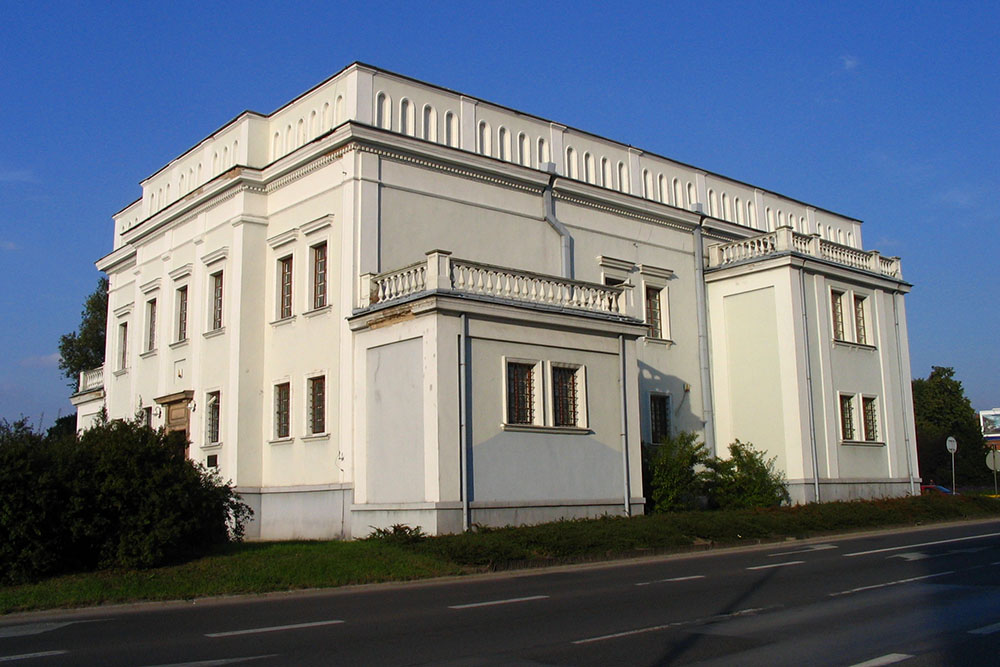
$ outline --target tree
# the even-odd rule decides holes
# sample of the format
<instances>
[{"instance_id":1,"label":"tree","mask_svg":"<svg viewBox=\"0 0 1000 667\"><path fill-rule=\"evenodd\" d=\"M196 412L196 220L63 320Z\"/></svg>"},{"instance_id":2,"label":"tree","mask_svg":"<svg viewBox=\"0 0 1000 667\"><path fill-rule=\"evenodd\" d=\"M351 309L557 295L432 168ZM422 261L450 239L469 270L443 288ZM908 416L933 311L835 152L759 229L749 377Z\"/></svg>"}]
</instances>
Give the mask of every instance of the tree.
<instances>
[{"instance_id":1,"label":"tree","mask_svg":"<svg viewBox=\"0 0 1000 667\"><path fill-rule=\"evenodd\" d=\"M965 394L961 382L954 378L954 368L933 366L927 379L915 379L912 385L919 469L921 477L926 481L933 479L940 484L951 484L951 457L946 448L946 440L950 435L956 438L959 447L955 456L956 477L958 484L987 484L993 477L984 462L987 450L980 428L978 416Z\"/></svg>"},{"instance_id":2,"label":"tree","mask_svg":"<svg viewBox=\"0 0 1000 667\"><path fill-rule=\"evenodd\" d=\"M695 433L686 431L665 439L660 443L643 446L643 477L647 501L652 512L665 512L697 509L703 505L704 483L702 472L711 458L706 446L698 441Z\"/></svg>"},{"instance_id":3,"label":"tree","mask_svg":"<svg viewBox=\"0 0 1000 667\"><path fill-rule=\"evenodd\" d=\"M746 509L764 507L773 507L790 502L784 473L776 468L777 457L766 459L764 453L755 449L753 445L737 440L729 446L730 455L728 459L715 458L709 461L705 479L710 506L722 509Z\"/></svg>"},{"instance_id":4,"label":"tree","mask_svg":"<svg viewBox=\"0 0 1000 667\"><path fill-rule=\"evenodd\" d=\"M94 292L86 298L81 316L81 322L78 330L64 335L60 338L59 345L60 358L59 367L68 379L68 385L75 390L77 386L79 375L82 371L101 366L104 361L108 304L108 277L101 277Z\"/></svg>"}]
</instances>

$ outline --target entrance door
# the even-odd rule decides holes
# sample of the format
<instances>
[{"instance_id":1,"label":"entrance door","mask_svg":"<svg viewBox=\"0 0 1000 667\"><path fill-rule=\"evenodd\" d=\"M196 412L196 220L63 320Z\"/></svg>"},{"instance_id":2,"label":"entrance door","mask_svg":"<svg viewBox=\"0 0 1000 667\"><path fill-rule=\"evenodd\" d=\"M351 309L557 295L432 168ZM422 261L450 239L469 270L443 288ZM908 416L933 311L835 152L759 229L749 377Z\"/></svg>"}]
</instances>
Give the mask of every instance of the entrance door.
<instances>
[{"instance_id":1,"label":"entrance door","mask_svg":"<svg viewBox=\"0 0 1000 667\"><path fill-rule=\"evenodd\" d=\"M168 434L173 434L179 450L183 448L182 454L189 459L190 451L190 442L188 436L190 428L190 416L189 405L195 393L191 390L181 391L154 399L156 403L162 406L166 414L165 429Z\"/></svg>"}]
</instances>

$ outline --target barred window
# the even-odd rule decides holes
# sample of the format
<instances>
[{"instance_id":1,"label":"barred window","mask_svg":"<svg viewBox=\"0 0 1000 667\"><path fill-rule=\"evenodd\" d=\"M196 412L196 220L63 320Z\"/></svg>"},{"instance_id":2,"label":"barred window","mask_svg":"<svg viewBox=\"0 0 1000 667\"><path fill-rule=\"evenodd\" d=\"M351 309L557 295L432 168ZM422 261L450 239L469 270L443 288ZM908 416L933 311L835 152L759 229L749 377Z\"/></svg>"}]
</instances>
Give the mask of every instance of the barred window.
<instances>
[{"instance_id":1,"label":"barred window","mask_svg":"<svg viewBox=\"0 0 1000 667\"><path fill-rule=\"evenodd\" d=\"M279 260L279 319L289 318L292 314L292 257L288 256Z\"/></svg>"},{"instance_id":2,"label":"barred window","mask_svg":"<svg viewBox=\"0 0 1000 667\"><path fill-rule=\"evenodd\" d=\"M507 389L508 409L507 422L513 424L534 424L534 365L525 363L507 363Z\"/></svg>"},{"instance_id":3,"label":"barred window","mask_svg":"<svg viewBox=\"0 0 1000 667\"><path fill-rule=\"evenodd\" d=\"M221 271L211 275L212 283L212 330L220 330L223 326L223 274Z\"/></svg>"},{"instance_id":4,"label":"barred window","mask_svg":"<svg viewBox=\"0 0 1000 667\"><path fill-rule=\"evenodd\" d=\"M865 316L865 298L855 294L854 299L855 331L856 335L856 342L860 344L867 344L867 338Z\"/></svg>"},{"instance_id":5,"label":"barred window","mask_svg":"<svg viewBox=\"0 0 1000 667\"><path fill-rule=\"evenodd\" d=\"M866 441L873 442L878 442L877 414L877 404L875 398L867 397L863 397L864 437Z\"/></svg>"},{"instance_id":6,"label":"barred window","mask_svg":"<svg viewBox=\"0 0 1000 667\"><path fill-rule=\"evenodd\" d=\"M554 426L578 426L578 402L577 369L567 367L553 366L552 371L553 410Z\"/></svg>"},{"instance_id":7,"label":"barred window","mask_svg":"<svg viewBox=\"0 0 1000 667\"><path fill-rule=\"evenodd\" d=\"M325 422L325 376L309 378L308 385L309 403L308 407L309 413L309 430L310 434L315 434L324 433L326 429Z\"/></svg>"},{"instance_id":8,"label":"barred window","mask_svg":"<svg viewBox=\"0 0 1000 667\"><path fill-rule=\"evenodd\" d=\"M662 323L660 293L660 289L652 287L647 287L645 291L646 303L646 322L648 326L649 333L649 337L654 338L662 338Z\"/></svg>"},{"instance_id":9,"label":"barred window","mask_svg":"<svg viewBox=\"0 0 1000 667\"><path fill-rule=\"evenodd\" d=\"M840 402L842 440L849 441L855 440L854 411L854 397L849 395L840 395Z\"/></svg>"},{"instance_id":10,"label":"barred window","mask_svg":"<svg viewBox=\"0 0 1000 667\"><path fill-rule=\"evenodd\" d=\"M313 259L313 308L316 309L327 306L327 243L322 243L312 247Z\"/></svg>"},{"instance_id":11,"label":"barred window","mask_svg":"<svg viewBox=\"0 0 1000 667\"><path fill-rule=\"evenodd\" d=\"M119 324L118 339L118 369L121 370L128 368L128 322L123 322Z\"/></svg>"},{"instance_id":12,"label":"barred window","mask_svg":"<svg viewBox=\"0 0 1000 667\"><path fill-rule=\"evenodd\" d=\"M290 433L290 386L288 382L275 385L274 393L275 427L275 437L280 439L289 437Z\"/></svg>"},{"instance_id":13,"label":"barred window","mask_svg":"<svg viewBox=\"0 0 1000 667\"><path fill-rule=\"evenodd\" d=\"M832 304L833 334L835 340L845 340L845 329L843 303L844 293L837 291L832 291Z\"/></svg>"},{"instance_id":14,"label":"barred window","mask_svg":"<svg viewBox=\"0 0 1000 667\"><path fill-rule=\"evenodd\" d=\"M207 393L206 439L208 444L218 444L220 440L221 399L221 392L216 391Z\"/></svg>"},{"instance_id":15,"label":"barred window","mask_svg":"<svg viewBox=\"0 0 1000 667\"><path fill-rule=\"evenodd\" d=\"M670 437L671 422L670 419L670 396L664 395L650 395L650 411L651 441L655 444L660 444L666 439Z\"/></svg>"},{"instance_id":16,"label":"barred window","mask_svg":"<svg viewBox=\"0 0 1000 667\"><path fill-rule=\"evenodd\" d=\"M146 306L147 316L146 351L152 351L156 349L156 327L157 301L155 298L148 301Z\"/></svg>"},{"instance_id":17,"label":"barred window","mask_svg":"<svg viewBox=\"0 0 1000 667\"><path fill-rule=\"evenodd\" d=\"M186 285L177 290L177 334L176 339L178 342L187 340L188 289Z\"/></svg>"}]
</instances>

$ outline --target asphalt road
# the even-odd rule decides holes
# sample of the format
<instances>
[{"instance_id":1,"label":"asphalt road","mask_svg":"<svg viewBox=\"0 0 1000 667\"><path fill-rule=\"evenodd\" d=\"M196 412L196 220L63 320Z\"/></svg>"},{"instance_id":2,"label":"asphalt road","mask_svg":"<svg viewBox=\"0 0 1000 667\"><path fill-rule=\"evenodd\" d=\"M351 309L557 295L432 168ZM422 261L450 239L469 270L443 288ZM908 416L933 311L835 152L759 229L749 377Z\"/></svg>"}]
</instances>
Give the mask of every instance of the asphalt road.
<instances>
[{"instance_id":1,"label":"asphalt road","mask_svg":"<svg viewBox=\"0 0 1000 667\"><path fill-rule=\"evenodd\" d=\"M453 580L269 596L20 615L0 619L0 663L20 665L462 665L643 665L666 664L751 665L1000 665L1000 521L815 541L793 541L767 547Z\"/></svg>"}]
</instances>

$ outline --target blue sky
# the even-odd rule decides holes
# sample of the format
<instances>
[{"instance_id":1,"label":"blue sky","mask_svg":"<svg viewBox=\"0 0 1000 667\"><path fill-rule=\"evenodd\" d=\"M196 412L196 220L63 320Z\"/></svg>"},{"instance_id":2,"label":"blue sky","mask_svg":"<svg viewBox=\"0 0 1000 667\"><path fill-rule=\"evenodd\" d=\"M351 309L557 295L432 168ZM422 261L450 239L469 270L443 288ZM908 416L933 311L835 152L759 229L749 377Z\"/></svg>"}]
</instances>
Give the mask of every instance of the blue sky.
<instances>
[{"instance_id":1,"label":"blue sky","mask_svg":"<svg viewBox=\"0 0 1000 667\"><path fill-rule=\"evenodd\" d=\"M0 289L0 418L28 417L44 426L72 410L56 363L58 337L78 326L82 302L99 278L93 263L112 247L111 214L139 196L138 182L246 108L268 113L356 59L600 134L864 220L864 246L902 257L904 277L916 286L907 301L913 376L926 377L932 365L954 366L975 408L1000 406L997 297L1000 170L1000 4L993 2L588 3L490 2L442 3L106 2L5 3L0 26Z\"/></svg>"}]
</instances>

